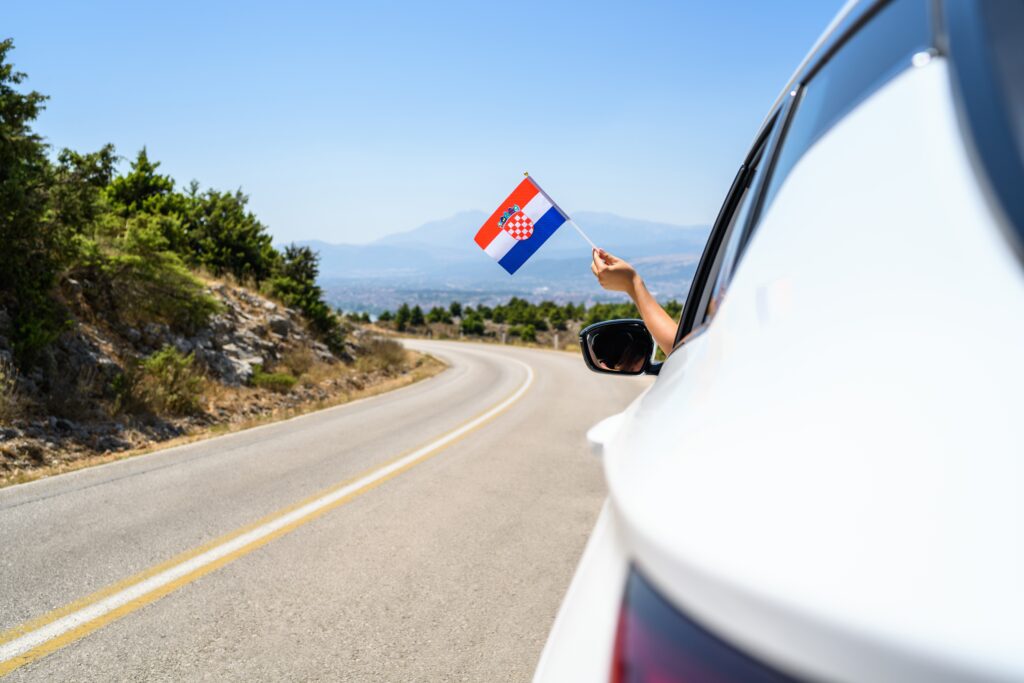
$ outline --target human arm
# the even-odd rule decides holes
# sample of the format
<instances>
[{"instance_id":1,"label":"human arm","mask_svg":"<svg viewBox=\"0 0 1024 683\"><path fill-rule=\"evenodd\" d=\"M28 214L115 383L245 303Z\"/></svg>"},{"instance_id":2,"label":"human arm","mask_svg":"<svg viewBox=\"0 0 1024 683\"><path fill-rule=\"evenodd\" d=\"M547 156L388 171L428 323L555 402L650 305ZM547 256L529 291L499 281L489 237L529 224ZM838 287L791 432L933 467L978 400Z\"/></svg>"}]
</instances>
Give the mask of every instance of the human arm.
<instances>
[{"instance_id":1,"label":"human arm","mask_svg":"<svg viewBox=\"0 0 1024 683\"><path fill-rule=\"evenodd\" d=\"M592 271L603 288L613 291L621 291L629 295L636 305L645 324L658 345L666 355L670 353L674 344L677 324L654 298L647 289L641 277L629 263L600 249L594 249Z\"/></svg>"}]
</instances>

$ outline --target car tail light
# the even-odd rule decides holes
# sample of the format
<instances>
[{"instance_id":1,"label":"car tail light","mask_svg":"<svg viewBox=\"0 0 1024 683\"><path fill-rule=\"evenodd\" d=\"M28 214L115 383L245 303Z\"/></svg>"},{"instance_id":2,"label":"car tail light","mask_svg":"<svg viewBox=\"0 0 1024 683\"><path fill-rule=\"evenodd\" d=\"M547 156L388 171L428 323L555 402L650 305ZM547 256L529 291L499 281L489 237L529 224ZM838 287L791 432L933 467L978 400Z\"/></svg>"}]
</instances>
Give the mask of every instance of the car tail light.
<instances>
[{"instance_id":1,"label":"car tail light","mask_svg":"<svg viewBox=\"0 0 1024 683\"><path fill-rule=\"evenodd\" d=\"M637 570L633 570L628 579L617 631L611 674L611 683L730 683L793 682L791 678L743 653L695 623L666 601Z\"/></svg>"}]
</instances>

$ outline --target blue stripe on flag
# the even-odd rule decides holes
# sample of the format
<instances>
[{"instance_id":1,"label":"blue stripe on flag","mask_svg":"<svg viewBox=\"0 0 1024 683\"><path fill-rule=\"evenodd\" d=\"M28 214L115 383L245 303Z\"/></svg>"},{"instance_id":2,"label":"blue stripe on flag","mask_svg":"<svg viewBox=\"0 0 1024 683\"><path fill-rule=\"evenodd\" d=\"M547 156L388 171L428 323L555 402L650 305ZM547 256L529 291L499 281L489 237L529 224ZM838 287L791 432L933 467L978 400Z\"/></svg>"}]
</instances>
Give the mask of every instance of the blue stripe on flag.
<instances>
[{"instance_id":1,"label":"blue stripe on flag","mask_svg":"<svg viewBox=\"0 0 1024 683\"><path fill-rule=\"evenodd\" d=\"M566 222L566 217L553 205L539 220L534 223L534 232L530 238L520 241L515 245L499 260L499 264L511 274L515 273L538 248L560 227Z\"/></svg>"}]
</instances>

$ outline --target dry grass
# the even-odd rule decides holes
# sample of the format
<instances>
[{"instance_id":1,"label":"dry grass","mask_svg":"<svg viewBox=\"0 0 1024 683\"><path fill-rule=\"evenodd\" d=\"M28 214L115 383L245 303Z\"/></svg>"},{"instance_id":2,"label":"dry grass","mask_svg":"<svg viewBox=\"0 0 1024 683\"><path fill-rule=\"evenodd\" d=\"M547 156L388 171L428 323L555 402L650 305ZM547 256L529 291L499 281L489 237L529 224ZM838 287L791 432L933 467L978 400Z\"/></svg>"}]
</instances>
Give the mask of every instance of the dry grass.
<instances>
[{"instance_id":1,"label":"dry grass","mask_svg":"<svg viewBox=\"0 0 1024 683\"><path fill-rule=\"evenodd\" d=\"M291 418L399 389L437 374L447 367L443 362L429 355L410 352L410 360L415 364L411 371L352 392L338 394L326 400L307 403L278 413L256 417L236 423L221 423L181 437L150 446L132 450L87 457L76 460L19 472L7 478L0 477L0 488L51 476L171 448ZM311 368L311 373L322 372L332 367L325 364ZM213 403L217 397L215 393L205 397Z\"/></svg>"},{"instance_id":2,"label":"dry grass","mask_svg":"<svg viewBox=\"0 0 1024 683\"><path fill-rule=\"evenodd\" d=\"M311 371L320 362L315 353L305 346L285 351L277 365L287 368L290 374L296 377L301 377Z\"/></svg>"},{"instance_id":3,"label":"dry grass","mask_svg":"<svg viewBox=\"0 0 1024 683\"><path fill-rule=\"evenodd\" d=\"M11 422L16 419L23 417L25 410L25 402L17 390L16 377L16 370L12 362L6 358L0 358L0 425Z\"/></svg>"},{"instance_id":4,"label":"dry grass","mask_svg":"<svg viewBox=\"0 0 1024 683\"><path fill-rule=\"evenodd\" d=\"M402 344L392 339L380 337L373 337L361 343L362 353L357 359L356 366L360 371L367 372L381 371L391 374L402 370L408 361L408 354Z\"/></svg>"},{"instance_id":5,"label":"dry grass","mask_svg":"<svg viewBox=\"0 0 1024 683\"><path fill-rule=\"evenodd\" d=\"M351 371L342 366L334 364L330 364L319 360L315 360L312 366L299 376L299 380L302 385L308 387L316 386L328 381L336 377L341 373L343 374Z\"/></svg>"},{"instance_id":6,"label":"dry grass","mask_svg":"<svg viewBox=\"0 0 1024 683\"><path fill-rule=\"evenodd\" d=\"M43 404L47 413L75 420L87 419L96 412L96 407L92 397L99 381L98 373L95 366L87 366L76 374L58 374L52 378L52 388L48 393Z\"/></svg>"}]
</instances>

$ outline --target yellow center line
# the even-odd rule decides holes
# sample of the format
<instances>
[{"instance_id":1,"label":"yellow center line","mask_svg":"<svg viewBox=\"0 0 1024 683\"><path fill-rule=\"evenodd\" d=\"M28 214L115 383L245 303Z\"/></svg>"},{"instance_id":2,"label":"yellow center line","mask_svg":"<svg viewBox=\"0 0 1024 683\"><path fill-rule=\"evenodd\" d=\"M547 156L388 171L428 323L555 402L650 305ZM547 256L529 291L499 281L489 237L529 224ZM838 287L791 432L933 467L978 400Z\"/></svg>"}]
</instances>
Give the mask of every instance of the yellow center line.
<instances>
[{"instance_id":1,"label":"yellow center line","mask_svg":"<svg viewBox=\"0 0 1024 683\"><path fill-rule=\"evenodd\" d=\"M45 656L247 554L377 487L429 459L498 416L520 399L534 382L534 372L528 365L517 360L512 361L526 369L527 379L508 397L493 407L429 443L361 474L330 487L304 500L274 512L252 523L84 597L0 634L0 677Z\"/></svg>"}]
</instances>

